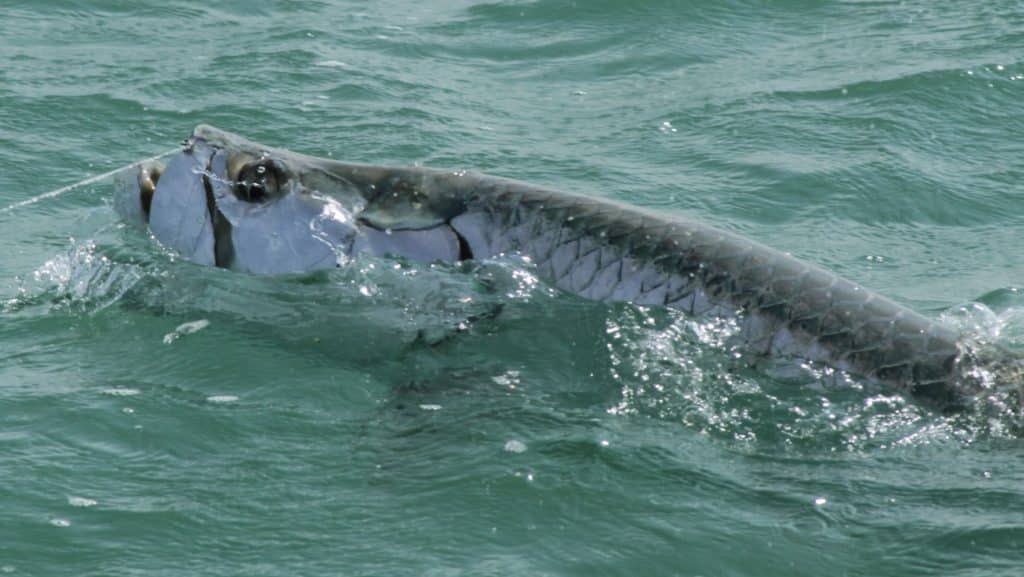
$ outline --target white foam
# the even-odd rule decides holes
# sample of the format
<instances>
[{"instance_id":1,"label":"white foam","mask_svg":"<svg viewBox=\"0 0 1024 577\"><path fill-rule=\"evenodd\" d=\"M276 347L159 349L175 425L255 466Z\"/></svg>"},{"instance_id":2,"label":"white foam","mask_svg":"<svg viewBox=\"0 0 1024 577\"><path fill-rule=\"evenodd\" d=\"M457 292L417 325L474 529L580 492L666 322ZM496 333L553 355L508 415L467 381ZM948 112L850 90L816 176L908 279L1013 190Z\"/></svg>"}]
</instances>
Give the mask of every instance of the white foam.
<instances>
[{"instance_id":1,"label":"white foam","mask_svg":"<svg viewBox=\"0 0 1024 577\"><path fill-rule=\"evenodd\" d=\"M96 505L98 501L89 498L73 496L69 496L68 501L69 505L76 507L91 507Z\"/></svg>"},{"instance_id":2,"label":"white foam","mask_svg":"<svg viewBox=\"0 0 1024 577\"><path fill-rule=\"evenodd\" d=\"M209 326L209 321L205 319L201 319L195 321L184 323L180 325L172 332L163 336L163 344L170 344L182 336L183 336L195 333Z\"/></svg>"},{"instance_id":3,"label":"white foam","mask_svg":"<svg viewBox=\"0 0 1024 577\"><path fill-rule=\"evenodd\" d=\"M140 390L132 388L113 387L115 388L110 388L102 390L102 394L113 396L134 396L140 394Z\"/></svg>"},{"instance_id":4,"label":"white foam","mask_svg":"<svg viewBox=\"0 0 1024 577\"><path fill-rule=\"evenodd\" d=\"M324 61L315 62L315 66L327 67L336 68L346 68L349 66L347 63L336 60L324 60Z\"/></svg>"},{"instance_id":5,"label":"white foam","mask_svg":"<svg viewBox=\"0 0 1024 577\"><path fill-rule=\"evenodd\" d=\"M518 440L513 439L506 442L503 449L507 452L516 453L521 453L526 452L527 448L526 444Z\"/></svg>"}]
</instances>

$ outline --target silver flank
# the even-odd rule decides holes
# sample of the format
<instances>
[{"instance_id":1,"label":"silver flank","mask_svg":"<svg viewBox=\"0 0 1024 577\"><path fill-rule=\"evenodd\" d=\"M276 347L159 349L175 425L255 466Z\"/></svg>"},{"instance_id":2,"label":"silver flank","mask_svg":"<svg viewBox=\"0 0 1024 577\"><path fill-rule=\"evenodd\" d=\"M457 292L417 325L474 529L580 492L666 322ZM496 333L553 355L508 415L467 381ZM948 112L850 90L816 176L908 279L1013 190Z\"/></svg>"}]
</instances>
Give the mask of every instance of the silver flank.
<instances>
[{"instance_id":1,"label":"silver flank","mask_svg":"<svg viewBox=\"0 0 1024 577\"><path fill-rule=\"evenodd\" d=\"M989 369L998 386L1018 391L1024 376L1024 362L1000 350L983 357L955 331L837 275L740 236L689 220L599 198L555 191L515 181L471 173L351 164L270 148L208 126L198 126L180 154L162 173L154 168L140 172L137 186L127 186L128 196L141 195L143 208L126 212L142 215L156 239L195 261L252 273L272 274L338 266L359 254L392 255L422 262L493 258L512 253L529 257L544 280L561 289L588 299L670 307L696 318L728 317L737 321L739 345L753 357L782 357L802 359L849 373L944 407L960 406L990 384L975 369Z\"/></svg>"}]
</instances>

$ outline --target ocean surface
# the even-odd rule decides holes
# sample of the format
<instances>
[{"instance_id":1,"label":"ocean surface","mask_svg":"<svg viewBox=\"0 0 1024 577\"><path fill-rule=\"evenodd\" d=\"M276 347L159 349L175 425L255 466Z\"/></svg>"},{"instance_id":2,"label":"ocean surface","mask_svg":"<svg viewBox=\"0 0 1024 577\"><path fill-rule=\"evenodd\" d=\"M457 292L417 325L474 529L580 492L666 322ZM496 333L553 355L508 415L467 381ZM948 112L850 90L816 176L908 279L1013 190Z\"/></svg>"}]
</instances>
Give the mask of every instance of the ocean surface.
<instances>
[{"instance_id":1,"label":"ocean surface","mask_svg":"<svg viewBox=\"0 0 1024 577\"><path fill-rule=\"evenodd\" d=\"M40 195L174 148L197 123L209 123L274 146L352 161L476 170L696 218L815 262L977 338L1024 350L1024 5L1018 0L971 1L477 1L0 1L0 575L477 576L1016 576L1024 574L1024 426L997 406L949 415L859 383L832 387L811 370L783 380L736 364L719 327L655 308L593 303L555 291L514 258L458 268L364 258L327 275L260 278L186 263L116 217L109 177L28 203Z\"/></svg>"}]
</instances>

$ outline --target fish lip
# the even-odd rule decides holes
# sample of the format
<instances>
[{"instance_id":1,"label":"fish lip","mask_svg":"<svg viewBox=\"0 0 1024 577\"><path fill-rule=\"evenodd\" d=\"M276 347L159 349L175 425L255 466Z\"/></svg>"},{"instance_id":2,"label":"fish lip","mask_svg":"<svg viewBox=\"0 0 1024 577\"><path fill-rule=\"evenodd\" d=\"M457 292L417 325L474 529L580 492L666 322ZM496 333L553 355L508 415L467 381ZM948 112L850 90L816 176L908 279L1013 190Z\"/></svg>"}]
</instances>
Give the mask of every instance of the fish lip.
<instances>
[{"instance_id":1,"label":"fish lip","mask_svg":"<svg viewBox=\"0 0 1024 577\"><path fill-rule=\"evenodd\" d=\"M155 158L141 163L128 170L114 175L114 190L113 201L114 209L123 221L143 228L148 225L152 200L158 180L165 167L164 163Z\"/></svg>"}]
</instances>

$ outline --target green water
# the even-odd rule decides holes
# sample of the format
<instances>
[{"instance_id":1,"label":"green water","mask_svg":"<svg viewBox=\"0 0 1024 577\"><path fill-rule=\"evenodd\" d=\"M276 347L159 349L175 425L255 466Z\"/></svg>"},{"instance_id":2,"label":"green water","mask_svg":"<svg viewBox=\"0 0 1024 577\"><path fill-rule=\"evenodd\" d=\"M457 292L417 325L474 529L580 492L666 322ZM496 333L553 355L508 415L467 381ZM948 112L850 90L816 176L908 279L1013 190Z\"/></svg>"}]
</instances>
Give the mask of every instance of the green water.
<instances>
[{"instance_id":1,"label":"green water","mask_svg":"<svg viewBox=\"0 0 1024 577\"><path fill-rule=\"evenodd\" d=\"M1013 421L995 409L949 416L864 387L824 387L808 372L784 381L735 365L712 323L698 324L657 309L583 302L537 283L528 264L506 261L449 269L370 259L315 278L257 278L183 263L116 219L105 181L0 215L0 575L358 575L1005 576L1024 574L1024 447ZM1020 2L660 1L416 2L136 2L0 1L0 208L171 148L202 121L289 149L354 161L473 169L674 212L736 231L841 273L932 317L944 316L973 336L1024 349L1024 168L1024 6ZM472 321L498 306L497 318Z\"/></svg>"}]
</instances>

